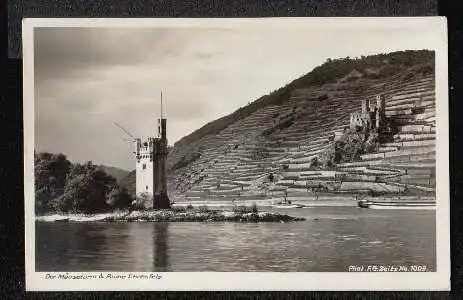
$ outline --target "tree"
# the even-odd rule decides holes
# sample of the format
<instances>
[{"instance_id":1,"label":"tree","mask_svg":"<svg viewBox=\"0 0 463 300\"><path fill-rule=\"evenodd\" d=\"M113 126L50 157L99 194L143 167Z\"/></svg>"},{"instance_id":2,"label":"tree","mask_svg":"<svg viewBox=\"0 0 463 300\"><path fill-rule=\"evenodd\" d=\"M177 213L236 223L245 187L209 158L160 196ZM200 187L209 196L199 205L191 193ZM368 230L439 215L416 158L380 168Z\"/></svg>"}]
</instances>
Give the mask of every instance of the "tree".
<instances>
[{"instance_id":1,"label":"tree","mask_svg":"<svg viewBox=\"0 0 463 300\"><path fill-rule=\"evenodd\" d=\"M72 164L63 154L54 154L43 152L45 153L34 153L35 192L35 207L36 213L43 213L49 211L51 203L50 201L62 195L64 191L64 186Z\"/></svg>"},{"instance_id":2,"label":"tree","mask_svg":"<svg viewBox=\"0 0 463 300\"><path fill-rule=\"evenodd\" d=\"M116 186L114 186L109 192L106 196L106 203L113 209L119 209L130 208L132 203L132 199L129 194L128 195L127 189Z\"/></svg>"},{"instance_id":3,"label":"tree","mask_svg":"<svg viewBox=\"0 0 463 300\"><path fill-rule=\"evenodd\" d=\"M52 211L78 213L94 213L107 211L111 209L121 209L130 207L131 203L131 199L126 189L118 186L116 179L105 173L102 169L95 165L90 161L83 164L73 164L62 154L40 153L34 153L35 171L35 209L37 214L46 213Z\"/></svg>"},{"instance_id":4,"label":"tree","mask_svg":"<svg viewBox=\"0 0 463 300\"><path fill-rule=\"evenodd\" d=\"M98 167L90 162L83 164L76 164L72 166L66 181L63 195L53 200L53 208L58 211L64 212L81 213L94 213L107 211L111 207L107 202L108 195L111 190L118 188L115 178L106 174L103 170L96 168Z\"/></svg>"}]
</instances>

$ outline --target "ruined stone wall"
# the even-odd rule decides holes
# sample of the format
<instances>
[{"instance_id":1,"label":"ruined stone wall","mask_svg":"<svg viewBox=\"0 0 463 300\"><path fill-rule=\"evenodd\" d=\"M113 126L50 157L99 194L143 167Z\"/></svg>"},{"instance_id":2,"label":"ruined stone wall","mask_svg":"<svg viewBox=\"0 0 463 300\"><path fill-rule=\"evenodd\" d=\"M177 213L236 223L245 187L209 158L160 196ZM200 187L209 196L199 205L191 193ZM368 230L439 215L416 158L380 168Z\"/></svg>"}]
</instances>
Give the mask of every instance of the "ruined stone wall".
<instances>
[{"instance_id":1,"label":"ruined stone wall","mask_svg":"<svg viewBox=\"0 0 463 300\"><path fill-rule=\"evenodd\" d=\"M356 112L351 114L350 121L350 129L353 130L364 131L368 131L372 129L378 129L379 132L386 124L385 103L385 99L384 95L377 95L376 98L376 103L370 103L370 99L362 99L362 108L360 113Z\"/></svg>"}]
</instances>

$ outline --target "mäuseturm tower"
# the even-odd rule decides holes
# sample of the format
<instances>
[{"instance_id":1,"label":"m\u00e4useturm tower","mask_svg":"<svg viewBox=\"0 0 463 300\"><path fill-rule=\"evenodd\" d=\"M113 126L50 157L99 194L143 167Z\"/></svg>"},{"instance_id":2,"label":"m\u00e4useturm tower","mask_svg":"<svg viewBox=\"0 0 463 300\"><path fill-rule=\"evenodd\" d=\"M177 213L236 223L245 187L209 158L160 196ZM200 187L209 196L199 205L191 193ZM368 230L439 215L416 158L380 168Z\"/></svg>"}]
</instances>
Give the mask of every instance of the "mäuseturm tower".
<instances>
[{"instance_id":1,"label":"m\u00e4useturm tower","mask_svg":"<svg viewBox=\"0 0 463 300\"><path fill-rule=\"evenodd\" d=\"M162 93L161 96L161 117L158 121L158 137L148 137L145 141L139 138L135 139L136 143L136 194L137 198L145 199L144 207L147 208L159 209L170 208L170 202L167 191L166 167L167 151L166 119L162 116Z\"/></svg>"}]
</instances>

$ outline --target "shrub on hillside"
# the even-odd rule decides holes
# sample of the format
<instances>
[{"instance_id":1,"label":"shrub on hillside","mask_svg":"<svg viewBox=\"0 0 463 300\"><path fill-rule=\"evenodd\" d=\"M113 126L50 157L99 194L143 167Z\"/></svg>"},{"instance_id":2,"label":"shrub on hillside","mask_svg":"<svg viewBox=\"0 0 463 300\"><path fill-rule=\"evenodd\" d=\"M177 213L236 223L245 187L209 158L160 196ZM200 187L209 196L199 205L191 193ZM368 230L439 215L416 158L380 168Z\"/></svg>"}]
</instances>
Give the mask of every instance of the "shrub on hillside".
<instances>
[{"instance_id":1,"label":"shrub on hillside","mask_svg":"<svg viewBox=\"0 0 463 300\"><path fill-rule=\"evenodd\" d=\"M379 136L377 131L376 130L370 132L366 140L363 145L363 151L364 153L368 153L377 152L379 149L380 144L379 140Z\"/></svg>"},{"instance_id":2,"label":"shrub on hillside","mask_svg":"<svg viewBox=\"0 0 463 300\"><path fill-rule=\"evenodd\" d=\"M254 160L259 160L267 158L270 156L269 152L266 148L262 147L257 147L259 148L255 148L251 153L251 158Z\"/></svg>"},{"instance_id":3,"label":"shrub on hillside","mask_svg":"<svg viewBox=\"0 0 463 300\"><path fill-rule=\"evenodd\" d=\"M387 66L383 66L380 70L380 77L388 77L398 73L403 69L403 67L399 65L385 65Z\"/></svg>"},{"instance_id":4,"label":"shrub on hillside","mask_svg":"<svg viewBox=\"0 0 463 300\"><path fill-rule=\"evenodd\" d=\"M315 157L311 159L310 162L310 168L317 168L321 165L320 164L318 157Z\"/></svg>"},{"instance_id":5,"label":"shrub on hillside","mask_svg":"<svg viewBox=\"0 0 463 300\"><path fill-rule=\"evenodd\" d=\"M288 128L292 125L293 125L294 121L292 117L291 117L289 118L288 118L284 120L283 121L278 123L277 126L278 129L281 130Z\"/></svg>"},{"instance_id":6,"label":"shrub on hillside","mask_svg":"<svg viewBox=\"0 0 463 300\"><path fill-rule=\"evenodd\" d=\"M355 161L360 159L360 155L364 153L363 149L363 145L365 140L365 133L361 132L356 132L348 131L343 137L343 138L335 142L334 149L335 147L335 158L334 163L347 162Z\"/></svg>"},{"instance_id":7,"label":"shrub on hillside","mask_svg":"<svg viewBox=\"0 0 463 300\"><path fill-rule=\"evenodd\" d=\"M275 177L273 173L270 173L267 177L267 178L270 182L274 182L273 181Z\"/></svg>"},{"instance_id":8,"label":"shrub on hillside","mask_svg":"<svg viewBox=\"0 0 463 300\"><path fill-rule=\"evenodd\" d=\"M320 168L325 169L330 168L332 167L334 163L336 163L340 161L339 153L336 152L334 146L333 146L321 152L318 157L318 163L317 167ZM335 156L338 155L338 157Z\"/></svg>"},{"instance_id":9,"label":"shrub on hillside","mask_svg":"<svg viewBox=\"0 0 463 300\"><path fill-rule=\"evenodd\" d=\"M350 162L360 160L360 155L367 153L377 152L380 145L379 136L376 129L364 131L365 130L358 131L356 130L346 129L341 137L334 142L333 146L324 151L319 154L318 160L312 159L311 166L315 167L330 168L336 164L344 162Z\"/></svg>"},{"instance_id":10,"label":"shrub on hillside","mask_svg":"<svg viewBox=\"0 0 463 300\"><path fill-rule=\"evenodd\" d=\"M417 68L416 73L418 73L422 75L430 75L435 73L435 64L433 63L428 63L428 64L416 66L416 70Z\"/></svg>"}]
</instances>

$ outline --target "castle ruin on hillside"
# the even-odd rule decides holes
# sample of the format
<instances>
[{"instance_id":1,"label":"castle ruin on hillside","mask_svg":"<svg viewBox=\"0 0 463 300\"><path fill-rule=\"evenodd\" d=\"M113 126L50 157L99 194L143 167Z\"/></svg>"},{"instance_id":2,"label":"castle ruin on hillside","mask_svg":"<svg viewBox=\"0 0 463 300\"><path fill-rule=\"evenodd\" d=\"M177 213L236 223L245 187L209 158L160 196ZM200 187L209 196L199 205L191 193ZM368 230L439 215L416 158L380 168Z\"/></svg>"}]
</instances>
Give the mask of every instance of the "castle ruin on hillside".
<instances>
[{"instance_id":1,"label":"castle ruin on hillside","mask_svg":"<svg viewBox=\"0 0 463 300\"><path fill-rule=\"evenodd\" d=\"M383 128L386 123L385 104L385 96L381 94L376 96L376 103L372 105L369 98L362 100L362 109L360 113L356 112L351 114L350 119L350 130L366 130L377 129L379 133Z\"/></svg>"}]
</instances>

